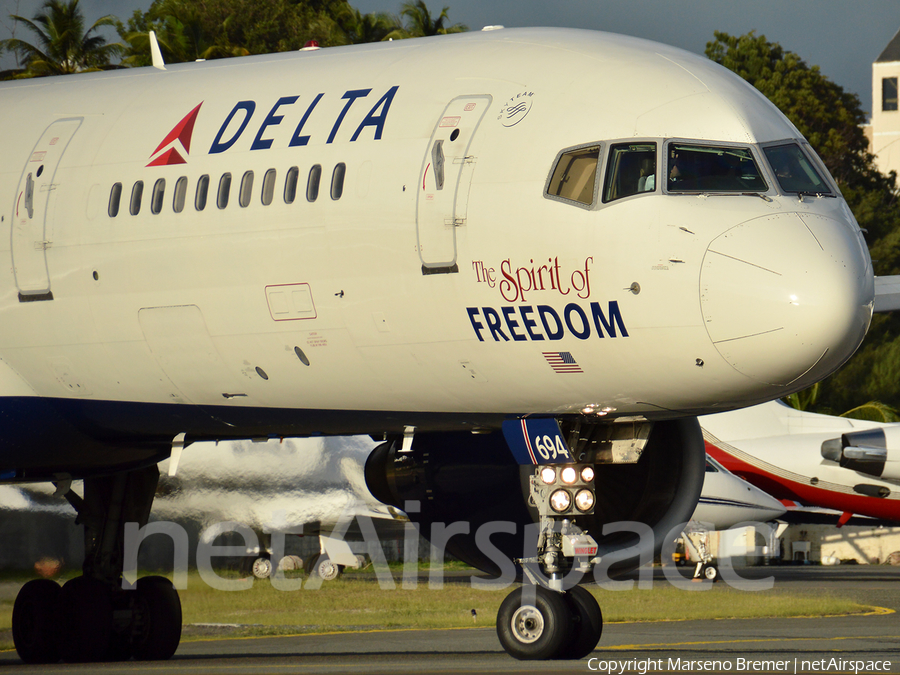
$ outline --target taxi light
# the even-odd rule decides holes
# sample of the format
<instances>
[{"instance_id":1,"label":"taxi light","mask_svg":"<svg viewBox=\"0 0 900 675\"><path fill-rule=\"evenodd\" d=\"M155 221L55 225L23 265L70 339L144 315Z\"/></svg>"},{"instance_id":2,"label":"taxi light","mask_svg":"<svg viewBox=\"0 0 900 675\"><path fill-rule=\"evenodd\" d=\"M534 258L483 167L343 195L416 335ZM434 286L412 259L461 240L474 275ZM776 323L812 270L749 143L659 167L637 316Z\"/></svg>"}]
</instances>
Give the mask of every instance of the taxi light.
<instances>
[{"instance_id":1,"label":"taxi light","mask_svg":"<svg viewBox=\"0 0 900 675\"><path fill-rule=\"evenodd\" d=\"M594 505L595 499L593 492L587 489L580 489L575 496L575 505L578 510L582 512L586 512L592 509Z\"/></svg>"},{"instance_id":2,"label":"taxi light","mask_svg":"<svg viewBox=\"0 0 900 675\"><path fill-rule=\"evenodd\" d=\"M561 479L564 484L571 485L575 483L578 475L574 467L568 466L563 468L561 474Z\"/></svg>"},{"instance_id":3,"label":"taxi light","mask_svg":"<svg viewBox=\"0 0 900 675\"><path fill-rule=\"evenodd\" d=\"M572 498L569 492L563 489L558 489L551 494L550 499L550 505L553 510L558 513L565 513L571 506L572 502Z\"/></svg>"},{"instance_id":4,"label":"taxi light","mask_svg":"<svg viewBox=\"0 0 900 675\"><path fill-rule=\"evenodd\" d=\"M592 466L584 466L581 471L581 478L583 482L588 483L593 482L595 475L594 470Z\"/></svg>"},{"instance_id":5,"label":"taxi light","mask_svg":"<svg viewBox=\"0 0 900 675\"><path fill-rule=\"evenodd\" d=\"M543 467L540 472L540 478L545 484L549 485L554 483L556 479L556 470L551 467Z\"/></svg>"}]
</instances>

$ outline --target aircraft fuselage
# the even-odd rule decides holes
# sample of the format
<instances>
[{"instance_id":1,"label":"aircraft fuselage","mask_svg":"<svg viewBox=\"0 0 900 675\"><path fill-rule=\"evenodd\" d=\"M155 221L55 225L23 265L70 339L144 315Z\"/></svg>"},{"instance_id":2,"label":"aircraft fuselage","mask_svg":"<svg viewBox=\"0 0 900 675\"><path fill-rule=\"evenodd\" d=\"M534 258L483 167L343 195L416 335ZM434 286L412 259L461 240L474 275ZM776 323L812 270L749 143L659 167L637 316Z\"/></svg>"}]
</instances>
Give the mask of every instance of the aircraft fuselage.
<instances>
[{"instance_id":1,"label":"aircraft fuselage","mask_svg":"<svg viewBox=\"0 0 900 675\"><path fill-rule=\"evenodd\" d=\"M798 390L834 371L857 348L871 317L872 271L862 234L823 167L829 196L785 192L762 146L790 142L817 162L794 127L757 92L704 58L634 39L577 31L515 30L144 69L4 84L0 89L2 237L0 284L0 411L21 421L0 439L0 465L10 470L58 466L68 451L50 439L67 429L87 447L155 446L181 432L193 438L389 432L494 427L509 416L581 414L665 418L734 408ZM676 141L692 151L751 158L759 173L751 190L676 189L671 177ZM632 148L654 157L656 187L621 197L611 157ZM559 179L560 162L593 156L597 167L576 194L574 173Z\"/></svg>"}]
</instances>

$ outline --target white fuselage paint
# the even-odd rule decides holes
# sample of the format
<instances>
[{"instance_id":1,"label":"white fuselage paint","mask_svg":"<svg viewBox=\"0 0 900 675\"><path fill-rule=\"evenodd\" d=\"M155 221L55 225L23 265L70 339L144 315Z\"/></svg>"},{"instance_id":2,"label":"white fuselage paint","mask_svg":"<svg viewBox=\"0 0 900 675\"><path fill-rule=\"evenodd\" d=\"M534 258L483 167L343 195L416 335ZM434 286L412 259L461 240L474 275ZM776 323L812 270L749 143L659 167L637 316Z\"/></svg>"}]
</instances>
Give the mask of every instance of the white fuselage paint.
<instances>
[{"instance_id":1,"label":"white fuselage paint","mask_svg":"<svg viewBox=\"0 0 900 675\"><path fill-rule=\"evenodd\" d=\"M843 199L782 195L758 148L754 151L770 189L761 195L641 195L587 208L544 197L545 185L559 151L577 145L620 140L677 138L747 145L801 136L769 102L733 74L697 56L642 40L585 31L507 30L381 44L18 82L0 86L0 212L5 235L0 242L0 396L212 406L227 424L227 408L266 408L399 413L343 431L371 432L403 429L403 413L568 414L590 407L617 415L669 416L727 409L769 399L802 388L832 372L857 348L871 317L872 269L862 236ZM27 171L52 159L52 175L34 178L34 224L23 215ZM557 341L540 319L542 305L571 320ZM543 352L569 352L582 373L556 372ZM199 104L191 135L160 143ZM202 213L194 209L195 188L201 175L210 176L208 203ZM218 179L228 171L233 176L228 207L216 208ZM307 175L316 163L322 167L318 200L306 201ZM173 213L174 186L182 175L189 179L184 211ZM271 205L261 204L262 180L269 169L278 171ZM442 140L444 188L435 189L434 140ZM299 168L297 199L284 204L285 175ZM251 170L255 178L249 206L239 205L242 176ZM347 167L341 198L328 195L337 164ZM166 179L161 213L150 213L154 183ZM128 214L134 182L144 181L140 214ZM34 155L57 136L68 140L61 154ZM113 184L123 184L119 214L107 214ZM174 148L185 163L150 166ZM503 323L491 331L484 308L492 308ZM597 307L609 324L607 329L591 314Z\"/></svg>"},{"instance_id":2,"label":"white fuselage paint","mask_svg":"<svg viewBox=\"0 0 900 675\"><path fill-rule=\"evenodd\" d=\"M707 458L707 468L699 501L691 519L715 530L725 530L736 526L771 521L785 513L786 509L777 499L743 479L731 473L720 464Z\"/></svg>"}]
</instances>

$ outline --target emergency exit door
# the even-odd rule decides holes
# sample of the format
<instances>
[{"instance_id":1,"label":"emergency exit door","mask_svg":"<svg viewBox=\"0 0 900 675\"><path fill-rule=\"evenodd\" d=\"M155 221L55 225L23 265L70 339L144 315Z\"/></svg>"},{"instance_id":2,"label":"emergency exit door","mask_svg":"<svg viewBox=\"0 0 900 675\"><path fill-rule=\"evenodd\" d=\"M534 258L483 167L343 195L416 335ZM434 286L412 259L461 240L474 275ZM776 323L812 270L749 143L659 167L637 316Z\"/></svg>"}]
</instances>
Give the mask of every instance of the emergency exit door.
<instances>
[{"instance_id":1,"label":"emergency exit door","mask_svg":"<svg viewBox=\"0 0 900 675\"><path fill-rule=\"evenodd\" d=\"M477 158L470 154L472 139L492 99L487 95L457 97L449 103L438 120L428 145L419 180L417 206L417 225L418 247L423 274L458 272L457 261L456 229L466 225L469 188Z\"/></svg>"}]
</instances>

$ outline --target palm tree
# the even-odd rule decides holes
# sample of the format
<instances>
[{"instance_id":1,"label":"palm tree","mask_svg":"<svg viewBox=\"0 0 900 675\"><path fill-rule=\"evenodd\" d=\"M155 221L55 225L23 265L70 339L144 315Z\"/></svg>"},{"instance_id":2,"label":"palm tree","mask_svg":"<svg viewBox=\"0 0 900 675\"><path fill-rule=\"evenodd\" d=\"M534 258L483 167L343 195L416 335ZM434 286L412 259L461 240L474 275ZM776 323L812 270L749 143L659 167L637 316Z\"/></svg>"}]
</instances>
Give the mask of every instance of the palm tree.
<instances>
[{"instance_id":1,"label":"palm tree","mask_svg":"<svg viewBox=\"0 0 900 675\"><path fill-rule=\"evenodd\" d=\"M348 6L336 16L338 24L345 35L348 44L357 44L378 42L383 40L393 31L397 29L400 22L386 13L372 13L362 14L358 9Z\"/></svg>"},{"instance_id":2,"label":"palm tree","mask_svg":"<svg viewBox=\"0 0 900 675\"><path fill-rule=\"evenodd\" d=\"M445 27L445 21L449 21L447 13L450 7L444 7L437 18L433 18L424 0L408 0L402 4L400 15L407 20L407 26L398 29L389 34L386 39L399 39L413 37L423 37L468 31L468 27L462 24L456 24Z\"/></svg>"},{"instance_id":3,"label":"palm tree","mask_svg":"<svg viewBox=\"0 0 900 675\"><path fill-rule=\"evenodd\" d=\"M108 15L97 20L88 30L84 31L84 19L77 0L47 0L38 13L31 20L12 14L11 19L22 23L37 36L36 45L14 37L0 42L0 46L17 53L26 65L26 72L21 76L26 77L67 74L101 69L109 64L111 58L120 54L122 47L116 43L110 44L101 36L94 34L97 29L106 26L115 26L115 17Z\"/></svg>"},{"instance_id":4,"label":"palm tree","mask_svg":"<svg viewBox=\"0 0 900 675\"><path fill-rule=\"evenodd\" d=\"M127 28L119 22L119 33L128 45L123 63L130 66L144 66L150 64L149 30L154 30L166 63L174 63L246 55L250 53L246 48L233 46L227 42L227 30L234 18L231 14L214 27L215 31L211 33L208 18L195 3L180 0L164 0L153 4L146 14L136 11Z\"/></svg>"},{"instance_id":5,"label":"palm tree","mask_svg":"<svg viewBox=\"0 0 900 675\"><path fill-rule=\"evenodd\" d=\"M878 401L870 401L842 413L838 416L849 418L888 423L900 422L900 416L894 408ZM819 397L821 383L816 383L809 388L789 395L781 399L788 405L798 410L805 411L809 410L815 406Z\"/></svg>"}]
</instances>

